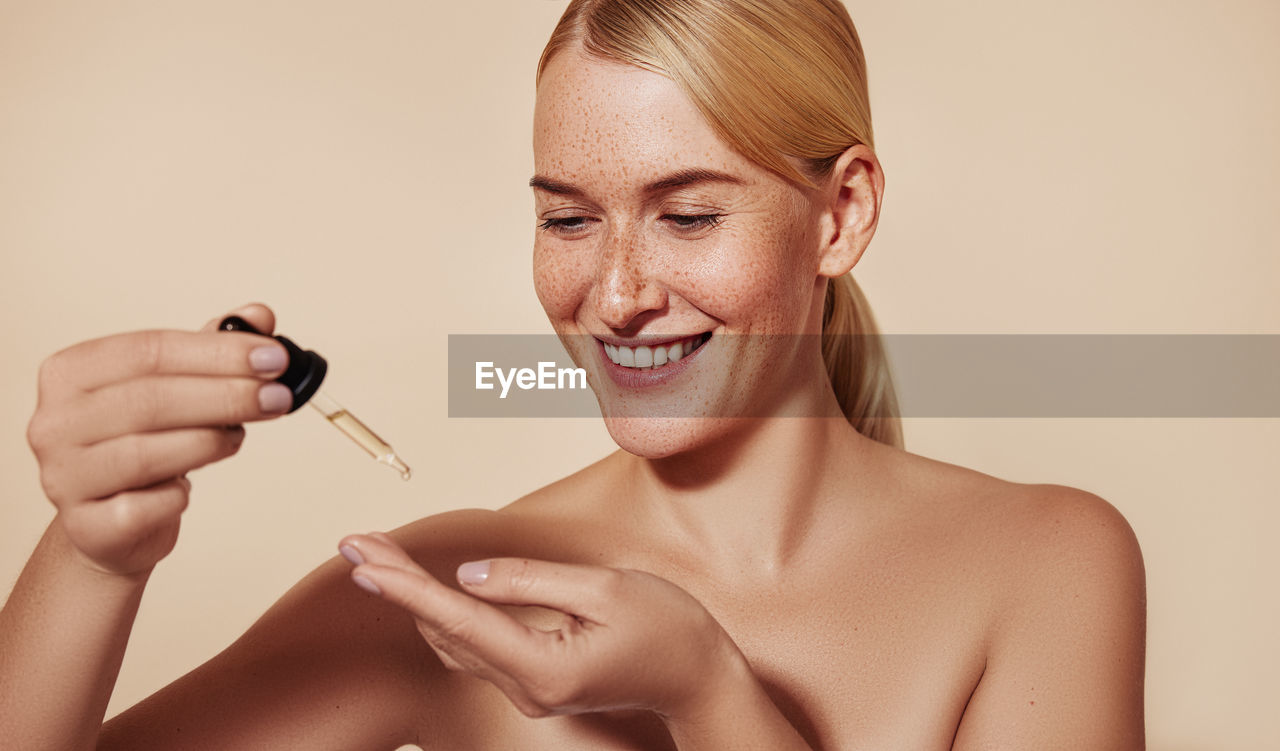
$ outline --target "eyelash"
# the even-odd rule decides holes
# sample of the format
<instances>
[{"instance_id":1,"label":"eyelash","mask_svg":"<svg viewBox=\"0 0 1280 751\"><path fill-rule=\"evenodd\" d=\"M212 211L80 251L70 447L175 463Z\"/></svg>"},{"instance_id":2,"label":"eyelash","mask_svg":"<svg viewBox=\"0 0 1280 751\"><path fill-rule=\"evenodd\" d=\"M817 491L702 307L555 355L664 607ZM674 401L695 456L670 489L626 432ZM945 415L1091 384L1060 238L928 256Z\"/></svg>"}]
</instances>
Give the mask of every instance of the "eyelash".
<instances>
[{"instance_id":1,"label":"eyelash","mask_svg":"<svg viewBox=\"0 0 1280 751\"><path fill-rule=\"evenodd\" d=\"M717 226L723 218L724 214L679 215L675 214L666 214L661 218L671 220L679 230L698 230ZM559 228L569 231L580 229L583 224L572 224L576 222L584 222L589 218L580 216L576 217L554 218L546 220L538 225L540 229L547 230ZM689 223L681 223L681 219Z\"/></svg>"},{"instance_id":2,"label":"eyelash","mask_svg":"<svg viewBox=\"0 0 1280 751\"><path fill-rule=\"evenodd\" d=\"M573 222L581 222L585 220L585 217L568 217L566 218L554 218L548 219L538 225L540 229L547 230L554 228L561 228L571 230L578 229L582 225L574 226L569 225Z\"/></svg>"},{"instance_id":3,"label":"eyelash","mask_svg":"<svg viewBox=\"0 0 1280 751\"><path fill-rule=\"evenodd\" d=\"M702 229L714 227L719 224L723 217L721 214L681 215L667 214L662 218L666 219L681 220L692 220L687 224L683 224L679 222L673 222L682 229Z\"/></svg>"}]
</instances>

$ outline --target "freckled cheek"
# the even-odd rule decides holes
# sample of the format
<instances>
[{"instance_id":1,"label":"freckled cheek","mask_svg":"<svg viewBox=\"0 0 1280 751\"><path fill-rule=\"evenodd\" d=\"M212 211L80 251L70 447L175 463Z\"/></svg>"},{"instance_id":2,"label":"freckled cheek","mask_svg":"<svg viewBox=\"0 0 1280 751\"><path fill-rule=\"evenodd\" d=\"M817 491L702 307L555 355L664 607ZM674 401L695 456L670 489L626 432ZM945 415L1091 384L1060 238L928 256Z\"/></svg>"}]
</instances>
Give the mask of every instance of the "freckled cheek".
<instances>
[{"instance_id":1,"label":"freckled cheek","mask_svg":"<svg viewBox=\"0 0 1280 751\"><path fill-rule=\"evenodd\" d=\"M691 292L709 314L732 325L746 325L752 329L768 328L789 330L795 317L804 311L805 301L798 299L797 290L804 288L796 283L797 275L806 273L796 262L794 251L778 242L754 244L734 242L708 257L686 280Z\"/></svg>"},{"instance_id":2,"label":"freckled cheek","mask_svg":"<svg viewBox=\"0 0 1280 751\"><path fill-rule=\"evenodd\" d=\"M533 277L536 294L551 322L556 326L562 321L572 320L585 299L590 287L591 279L586 270L591 269L591 264L584 264L571 253L536 242L533 256Z\"/></svg>"}]
</instances>

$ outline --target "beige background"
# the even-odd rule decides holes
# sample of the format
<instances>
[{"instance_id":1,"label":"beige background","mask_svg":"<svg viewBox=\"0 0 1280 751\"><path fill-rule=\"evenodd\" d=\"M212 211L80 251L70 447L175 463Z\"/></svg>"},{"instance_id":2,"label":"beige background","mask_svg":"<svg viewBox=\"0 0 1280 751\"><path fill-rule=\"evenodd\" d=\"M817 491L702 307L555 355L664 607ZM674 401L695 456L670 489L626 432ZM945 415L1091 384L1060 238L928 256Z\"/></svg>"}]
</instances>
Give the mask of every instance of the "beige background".
<instances>
[{"instance_id":1,"label":"beige background","mask_svg":"<svg viewBox=\"0 0 1280 751\"><path fill-rule=\"evenodd\" d=\"M5 323L0 373L0 591L6 591L51 515L23 436L41 358L81 339L142 327L193 327L243 301L265 300L277 308L281 330L330 358L328 390L395 444L418 471L407 485L371 461L309 411L254 429L237 459L199 472L179 547L152 579L111 710L126 707L224 647L294 581L329 555L344 533L392 527L427 514L464 506L496 507L607 452L613 445L596 421L450 421L443 378L448 333L549 331L531 287L530 118L536 57L565 3L561 0L465 2L88 1L0 1L0 317ZM868 55L878 150L888 177L879 235L857 271L885 331L980 333L1279 333L1280 206L1280 5L1271 0L1035 3L1003 0L979 3L851 2ZM1131 520L1145 551L1149 583L1148 727L1153 750L1275 748L1278 654L1276 457L1280 420L1127 420L911 420L906 427L908 449L1014 480L1074 485L1105 496Z\"/></svg>"}]
</instances>

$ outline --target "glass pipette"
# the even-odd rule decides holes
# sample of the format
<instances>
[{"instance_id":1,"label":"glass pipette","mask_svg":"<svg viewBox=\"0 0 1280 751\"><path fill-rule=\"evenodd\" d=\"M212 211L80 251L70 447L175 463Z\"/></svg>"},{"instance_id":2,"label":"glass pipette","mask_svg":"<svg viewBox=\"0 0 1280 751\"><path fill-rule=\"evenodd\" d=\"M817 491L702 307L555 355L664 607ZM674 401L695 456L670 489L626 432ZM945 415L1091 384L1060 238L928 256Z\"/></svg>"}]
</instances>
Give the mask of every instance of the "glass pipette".
<instances>
[{"instance_id":1,"label":"glass pipette","mask_svg":"<svg viewBox=\"0 0 1280 751\"><path fill-rule=\"evenodd\" d=\"M389 445L361 421L330 397L318 390L327 372L327 361L315 351L304 350L286 336L274 335L275 339L286 349L289 361L285 372L276 380L290 388L294 396L291 412L295 411L308 402L332 424L356 443L379 462L396 470L404 481L411 478L411 470ZM244 331L261 334L250 323L238 316L229 316L220 322L219 329L225 331Z\"/></svg>"},{"instance_id":2,"label":"glass pipette","mask_svg":"<svg viewBox=\"0 0 1280 751\"><path fill-rule=\"evenodd\" d=\"M322 391L315 394L308 403L323 415L326 419L378 461L398 471L403 480L410 479L411 469L395 452L391 446L346 409Z\"/></svg>"}]
</instances>

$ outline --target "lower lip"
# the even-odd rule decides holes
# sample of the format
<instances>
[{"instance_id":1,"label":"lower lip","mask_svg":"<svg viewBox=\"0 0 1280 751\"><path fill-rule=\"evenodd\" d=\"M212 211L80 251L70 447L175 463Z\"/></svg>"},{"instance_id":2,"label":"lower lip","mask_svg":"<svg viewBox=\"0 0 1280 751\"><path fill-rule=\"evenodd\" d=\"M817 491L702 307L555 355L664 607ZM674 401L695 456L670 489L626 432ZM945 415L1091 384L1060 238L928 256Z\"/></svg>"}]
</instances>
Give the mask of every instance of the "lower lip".
<instances>
[{"instance_id":1,"label":"lower lip","mask_svg":"<svg viewBox=\"0 0 1280 751\"><path fill-rule=\"evenodd\" d=\"M703 351L710 342L709 338L703 345L674 363L670 363L656 369L641 369L624 367L613 362L606 353L603 343L597 340L597 348L603 361L605 370L615 383L625 388L637 389L653 387L669 382L687 369L692 361Z\"/></svg>"}]
</instances>

